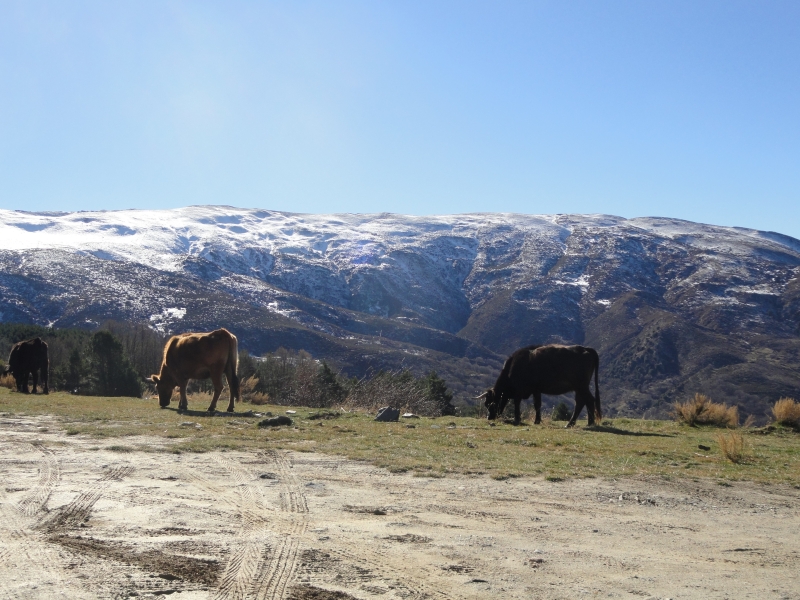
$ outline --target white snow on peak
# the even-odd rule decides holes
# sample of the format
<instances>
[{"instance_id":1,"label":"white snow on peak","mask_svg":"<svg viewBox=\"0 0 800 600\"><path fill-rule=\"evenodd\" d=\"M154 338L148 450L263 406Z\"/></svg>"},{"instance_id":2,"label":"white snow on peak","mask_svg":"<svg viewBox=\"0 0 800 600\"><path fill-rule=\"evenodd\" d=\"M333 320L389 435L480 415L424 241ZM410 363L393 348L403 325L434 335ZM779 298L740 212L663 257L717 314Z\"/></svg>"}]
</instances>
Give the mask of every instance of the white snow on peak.
<instances>
[{"instance_id":1,"label":"white snow on peak","mask_svg":"<svg viewBox=\"0 0 800 600\"><path fill-rule=\"evenodd\" d=\"M556 232L562 241L575 229L636 228L706 251L717 251L735 255L752 253L751 242L800 253L800 241L777 234L737 228L710 226L672 219L654 218L627 219L605 215L528 215L504 213L483 213L429 216L424 217L392 214L302 214L221 206L191 206L183 208L163 210L133 210L57 213L40 213L0 210L0 249L11 250L54 248L91 254L99 258L130 261L163 270L179 271L188 257L214 257L219 261L254 253L253 266L267 256L302 257L304 262L320 261L355 270L361 265L377 265L391 252L409 246L417 247L444 237L477 239L487 234L500 239L514 230L532 238L553 238ZM586 286L584 280L574 280L571 285Z\"/></svg>"}]
</instances>

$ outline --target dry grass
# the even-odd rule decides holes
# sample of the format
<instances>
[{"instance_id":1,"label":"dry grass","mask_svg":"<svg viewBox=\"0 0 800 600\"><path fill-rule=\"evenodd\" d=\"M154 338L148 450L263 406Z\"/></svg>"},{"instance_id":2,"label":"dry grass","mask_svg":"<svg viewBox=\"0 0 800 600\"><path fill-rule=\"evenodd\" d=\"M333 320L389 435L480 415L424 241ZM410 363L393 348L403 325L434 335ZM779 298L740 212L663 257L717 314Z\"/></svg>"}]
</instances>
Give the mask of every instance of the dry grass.
<instances>
[{"instance_id":1,"label":"dry grass","mask_svg":"<svg viewBox=\"0 0 800 600\"><path fill-rule=\"evenodd\" d=\"M16 382L13 376L10 373L5 375L0 376L0 387L4 387L12 390L16 390Z\"/></svg>"},{"instance_id":2,"label":"dry grass","mask_svg":"<svg viewBox=\"0 0 800 600\"><path fill-rule=\"evenodd\" d=\"M730 407L724 404L716 403L703 394L696 393L693 399L683 403L674 403L674 413L676 420L691 426L707 425L736 428L739 424L738 406Z\"/></svg>"},{"instance_id":3,"label":"dry grass","mask_svg":"<svg viewBox=\"0 0 800 600\"><path fill-rule=\"evenodd\" d=\"M257 377L254 376L241 380L240 385L241 400L255 405L265 405L270 403L270 398L269 394L256 391L255 389L259 381Z\"/></svg>"},{"instance_id":4,"label":"dry grass","mask_svg":"<svg viewBox=\"0 0 800 600\"><path fill-rule=\"evenodd\" d=\"M792 398L785 397L778 400L772 409L772 412L776 423L797 428L800 428L800 404Z\"/></svg>"},{"instance_id":5,"label":"dry grass","mask_svg":"<svg viewBox=\"0 0 800 600\"><path fill-rule=\"evenodd\" d=\"M723 455L730 461L735 464L739 464L745 461L747 449L744 437L740 432L736 431L725 433L721 433L717 435L717 441Z\"/></svg>"}]
</instances>

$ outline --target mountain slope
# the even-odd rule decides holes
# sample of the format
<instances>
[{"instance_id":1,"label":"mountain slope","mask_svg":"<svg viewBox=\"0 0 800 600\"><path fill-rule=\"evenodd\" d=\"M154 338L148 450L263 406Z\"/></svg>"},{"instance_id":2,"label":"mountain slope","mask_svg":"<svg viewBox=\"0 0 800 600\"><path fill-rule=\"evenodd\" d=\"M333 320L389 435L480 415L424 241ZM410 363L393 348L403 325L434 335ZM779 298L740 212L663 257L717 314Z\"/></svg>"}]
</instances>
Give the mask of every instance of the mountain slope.
<instances>
[{"instance_id":1,"label":"mountain slope","mask_svg":"<svg viewBox=\"0 0 800 600\"><path fill-rule=\"evenodd\" d=\"M398 368L401 364L422 372L435 367L462 399L490 384L505 356L519 346L548 342L584 343L600 350L602 403L614 413L664 415L673 401L702 390L717 399L739 404L743 412L762 416L779 395L798 395L797 369L800 364L800 241L778 234L656 218L628 219L599 215L548 215L481 214L422 217L395 215L304 215L222 207L190 207L178 210L59 213L0 212L0 320L87 326L109 319L145 321L164 332L227 326L240 336L242 346L260 354L282 346L305 349L359 376L368 368Z\"/></svg>"}]
</instances>

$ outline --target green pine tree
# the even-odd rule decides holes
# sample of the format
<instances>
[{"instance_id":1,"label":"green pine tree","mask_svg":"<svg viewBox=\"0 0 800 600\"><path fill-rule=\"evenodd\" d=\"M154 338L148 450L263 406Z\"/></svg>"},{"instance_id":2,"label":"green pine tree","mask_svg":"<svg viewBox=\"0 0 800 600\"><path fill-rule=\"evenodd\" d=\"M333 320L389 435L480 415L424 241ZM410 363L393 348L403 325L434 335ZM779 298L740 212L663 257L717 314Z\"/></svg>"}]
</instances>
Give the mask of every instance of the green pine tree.
<instances>
[{"instance_id":1,"label":"green pine tree","mask_svg":"<svg viewBox=\"0 0 800 600\"><path fill-rule=\"evenodd\" d=\"M124 353L122 345L114 335L107 331L98 331L92 336L90 345L92 356L91 371L92 391L95 395L108 396L122 396L141 397L143 386L139 376Z\"/></svg>"}]
</instances>

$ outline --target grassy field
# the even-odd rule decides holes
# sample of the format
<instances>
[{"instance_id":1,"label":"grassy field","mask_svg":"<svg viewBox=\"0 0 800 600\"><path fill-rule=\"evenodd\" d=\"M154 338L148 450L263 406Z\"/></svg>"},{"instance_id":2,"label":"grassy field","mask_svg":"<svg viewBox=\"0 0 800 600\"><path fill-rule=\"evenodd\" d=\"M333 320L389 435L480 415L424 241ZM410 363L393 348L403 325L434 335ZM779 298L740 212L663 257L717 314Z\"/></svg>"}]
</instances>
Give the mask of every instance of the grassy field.
<instances>
[{"instance_id":1,"label":"grassy field","mask_svg":"<svg viewBox=\"0 0 800 600\"><path fill-rule=\"evenodd\" d=\"M367 414L332 411L337 417L315 418L315 414L326 411L297 407L293 427L258 428L262 416L247 416L246 412L284 414L288 407L237 405L237 414L210 417L198 409L178 415L175 402L166 410L159 409L156 399L85 397L59 393L32 396L0 388L0 410L5 416L54 415L67 435L92 436L99 446L123 452L143 451L198 452L223 449L258 450L279 448L331 454L369 462L396 472L411 472L420 476L445 477L448 473L487 474L498 479L522 476L543 476L552 480L579 477L621 477L638 476L715 478L722 486L731 481L785 482L800 488L800 435L789 428L743 429L744 459L736 464L722 454L718 435L731 436L729 431L712 428L683 426L673 422L629 419L605 419L599 427L587 428L584 421L575 429L565 430L562 423L526 424L517 427L499 421L495 427L484 419L449 417L402 420L398 423L377 423ZM164 437L166 444L153 445L137 436ZM207 403L190 399L190 406L201 410Z\"/></svg>"}]
</instances>

